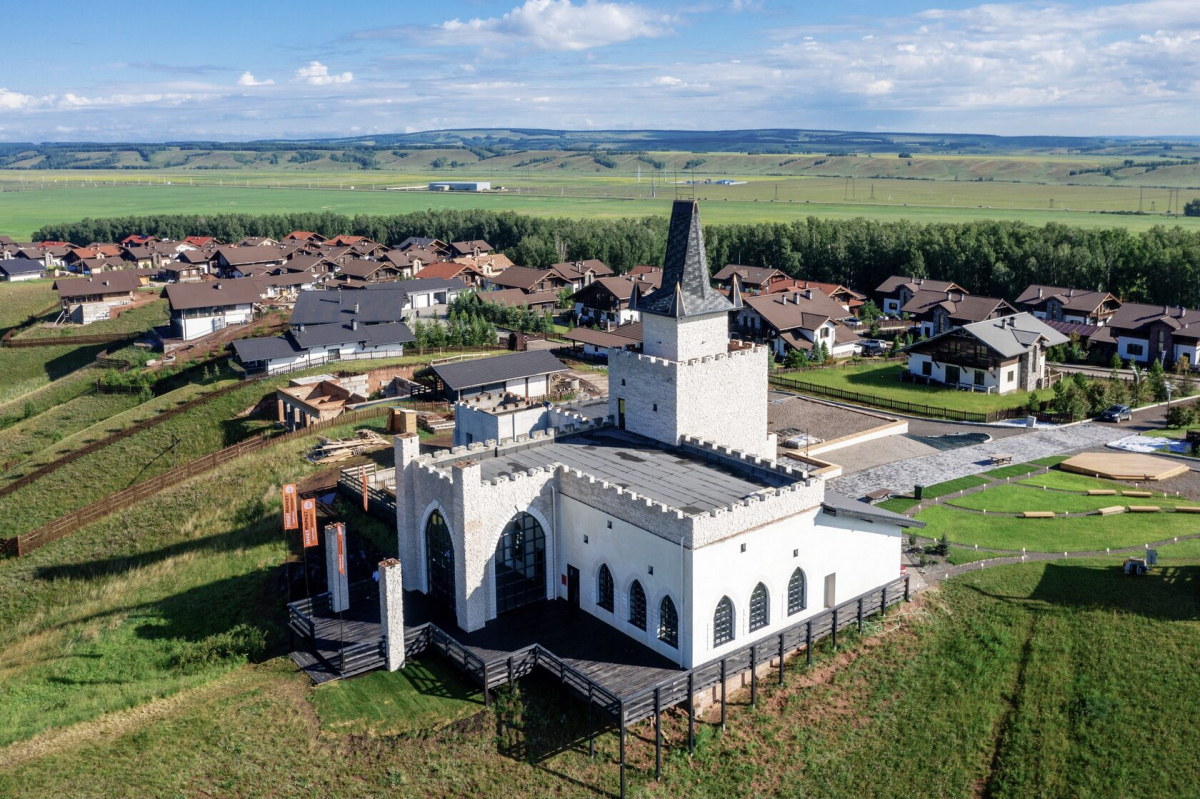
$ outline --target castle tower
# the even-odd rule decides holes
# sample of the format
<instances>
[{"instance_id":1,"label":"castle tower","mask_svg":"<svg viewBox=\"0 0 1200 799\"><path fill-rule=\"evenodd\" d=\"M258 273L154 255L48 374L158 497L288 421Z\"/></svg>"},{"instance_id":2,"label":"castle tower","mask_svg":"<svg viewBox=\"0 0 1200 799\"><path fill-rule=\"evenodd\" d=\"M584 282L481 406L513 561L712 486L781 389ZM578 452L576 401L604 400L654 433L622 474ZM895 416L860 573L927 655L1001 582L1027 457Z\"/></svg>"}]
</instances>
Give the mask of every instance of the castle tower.
<instances>
[{"instance_id":1,"label":"castle tower","mask_svg":"<svg viewBox=\"0 0 1200 799\"><path fill-rule=\"evenodd\" d=\"M775 438L767 434L767 376L769 352L763 347L730 349L729 314L741 306L740 292L736 284L729 300L711 286L697 201L677 200L673 205L661 288L643 297L635 296L630 305L642 314L643 352L614 352L609 361L609 412L624 429L674 445L684 436L693 436L774 460Z\"/></svg>"}]
</instances>

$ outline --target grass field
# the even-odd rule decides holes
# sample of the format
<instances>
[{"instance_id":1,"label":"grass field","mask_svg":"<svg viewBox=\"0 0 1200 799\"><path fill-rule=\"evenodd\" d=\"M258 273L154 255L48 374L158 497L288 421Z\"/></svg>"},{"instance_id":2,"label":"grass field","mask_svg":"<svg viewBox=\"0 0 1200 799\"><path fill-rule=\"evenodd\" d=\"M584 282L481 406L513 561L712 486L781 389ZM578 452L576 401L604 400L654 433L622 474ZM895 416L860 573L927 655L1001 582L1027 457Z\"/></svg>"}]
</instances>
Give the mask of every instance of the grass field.
<instances>
[{"instance_id":1,"label":"grass field","mask_svg":"<svg viewBox=\"0 0 1200 799\"><path fill-rule=\"evenodd\" d=\"M31 316L53 306L57 306L58 296L53 290L53 280L38 280L4 284L0 297L0 336L12 328L22 323Z\"/></svg>"},{"instance_id":2,"label":"grass field","mask_svg":"<svg viewBox=\"0 0 1200 799\"><path fill-rule=\"evenodd\" d=\"M35 325L17 335L17 339L45 339L89 335L136 334L146 332L152 327L166 324L169 320L169 310L168 301L164 298L122 312L115 318L97 321L85 326L72 324L59 325L41 324Z\"/></svg>"},{"instance_id":3,"label":"grass field","mask_svg":"<svg viewBox=\"0 0 1200 799\"><path fill-rule=\"evenodd\" d=\"M0 350L0 373L4 378L0 383L0 417L14 415L13 404L22 404L27 399L34 400L25 396L62 379L93 362L96 355L104 349L104 345L73 346L65 345ZM19 408L20 413L24 415L24 408Z\"/></svg>"},{"instance_id":4,"label":"grass field","mask_svg":"<svg viewBox=\"0 0 1200 799\"><path fill-rule=\"evenodd\" d=\"M1019 481L1023 485L1056 489L1063 491L1075 491L1082 492L1092 490L1149 490L1161 495L1165 491L1163 487L1152 482L1143 484L1136 489L1130 484L1120 482L1094 478L1085 475L1052 469L1043 474L1029 477Z\"/></svg>"},{"instance_id":5,"label":"grass field","mask_svg":"<svg viewBox=\"0 0 1200 799\"><path fill-rule=\"evenodd\" d=\"M1042 491L1035 487L1016 484L994 486L983 492L946 500L946 504L957 507L1003 513L1018 513L1030 511L1052 511L1058 513L1082 513L1108 507L1147 504L1168 508L1178 505L1195 506L1196 501L1185 498L1157 498L1150 500L1117 496L1089 496L1065 493L1057 491ZM1194 523L1200 533L1200 520Z\"/></svg>"},{"instance_id":6,"label":"grass field","mask_svg":"<svg viewBox=\"0 0 1200 799\"><path fill-rule=\"evenodd\" d=\"M1199 551L1181 550L1168 566L1137 582L1120 576L1116 560L1026 564L969 573L948 583L889 635L848 636L848 650L834 658L822 645L813 677L791 665L786 688L762 681L758 707L749 708L745 691L732 697L726 732L709 723L698 724L696 757L685 757L686 717L666 714L663 782L653 782L653 728L643 724L629 740L631 796L753 796L890 797L920 795L955 797L978 795L1008 799L1035 796L1187 796L1200 792L1200 761L1187 755L1200 715L1197 703L1179 700L1200 693L1200 622L1194 590ZM583 797L617 792L616 736L600 735L595 762L587 754L586 715L575 702L560 710L556 687L534 679L512 701L501 695L497 711L520 728L499 728L495 711L425 735L357 734L379 728L381 708L369 706L371 697L444 720L453 716L421 686L372 676L337 688L367 701L336 702L314 690L285 658L256 665L230 662L190 687L115 713L0 750L0 794L17 797L72 794L81 783L100 795L443 796L487 795ZM65 653L64 634L51 621L65 613L55 596L46 622L15 634L31 674L47 673ZM136 583L146 588L181 567L166 558L88 577L109 586L109 604ZM127 620L102 611L84 650L118 637ZM227 554L217 547L199 546L197 559ZM72 685L62 693L101 693L93 686ZM449 694L464 690L451 680Z\"/></svg>"},{"instance_id":7,"label":"grass field","mask_svg":"<svg viewBox=\"0 0 1200 799\"><path fill-rule=\"evenodd\" d=\"M1021 407L1027 402L1028 392L1015 392L1003 395L968 392L945 388L900 382L900 376L906 367L900 364L863 363L858 365L812 369L790 374L786 376L804 382L862 394L883 397L891 400L953 410L980 413Z\"/></svg>"},{"instance_id":8,"label":"grass field","mask_svg":"<svg viewBox=\"0 0 1200 799\"><path fill-rule=\"evenodd\" d=\"M1014 551L1065 552L1088 551L1139 546L1146 543L1200 532L1197 519L1187 514L1164 513L1150 514L1122 514L1111 516L1063 517L1031 519L965 513L946 507L932 507L920 512L916 518L927 523L921 535L936 538L946 535L951 542L984 548Z\"/></svg>"},{"instance_id":9,"label":"grass field","mask_svg":"<svg viewBox=\"0 0 1200 799\"><path fill-rule=\"evenodd\" d=\"M668 214L674 190L659 191L657 198L623 198L602 187L584 187L582 196L559 195L557 189L543 194L492 193L480 194L289 188L190 187L182 185L102 186L83 188L36 189L0 192L0 233L22 239L45 224L87 218L153 214L273 213L326 210L345 214L399 214L432 209L466 209L511 210L523 214L580 218L618 218ZM1137 231L1164 224L1200 228L1200 219L1154 215L1122 215L1046 208L1039 199L1037 207L1002 207L1002 201L964 206L950 204L951 195L919 203L842 201L836 191L806 193L811 181L802 181L792 197L775 200L773 196L734 198L701 191L697 196L705 201L704 219L707 224L781 222L812 216L831 219L866 218L923 222L963 222L980 219L1021 221L1039 225L1051 222L1088 227L1121 227ZM904 187L948 185L899 181Z\"/></svg>"},{"instance_id":10,"label":"grass field","mask_svg":"<svg viewBox=\"0 0 1200 799\"><path fill-rule=\"evenodd\" d=\"M984 475L995 480L1002 480L1025 475L1042 468L1043 464L1033 463L1017 463L984 472Z\"/></svg>"},{"instance_id":11,"label":"grass field","mask_svg":"<svg viewBox=\"0 0 1200 799\"><path fill-rule=\"evenodd\" d=\"M932 499L948 495L990 483L986 478L975 475L968 475L959 478L927 486L923 490L923 498Z\"/></svg>"}]
</instances>

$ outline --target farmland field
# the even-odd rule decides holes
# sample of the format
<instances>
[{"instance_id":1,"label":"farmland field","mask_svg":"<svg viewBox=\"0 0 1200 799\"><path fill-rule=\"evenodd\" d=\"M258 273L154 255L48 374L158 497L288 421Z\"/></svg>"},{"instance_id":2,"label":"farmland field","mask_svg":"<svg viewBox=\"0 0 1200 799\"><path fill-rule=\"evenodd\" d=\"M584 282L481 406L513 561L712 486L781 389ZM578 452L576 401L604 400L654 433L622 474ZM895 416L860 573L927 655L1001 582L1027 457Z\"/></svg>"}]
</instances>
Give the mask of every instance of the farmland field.
<instances>
[{"instance_id":1,"label":"farmland field","mask_svg":"<svg viewBox=\"0 0 1200 799\"><path fill-rule=\"evenodd\" d=\"M327 210L347 214L402 214L431 208L509 210L531 215L582 218L617 218L667 214L675 188L657 189L655 198L631 181L628 186L578 177L569 186L546 184L503 193L474 194L415 191L363 190L359 184L344 181L342 190L324 180L319 188L258 186L118 185L103 184L0 192L0 234L24 238L43 225L86 218L152 214L235 213L255 214ZM920 222L963 222L980 219L1022 221L1038 225L1050 222L1091 227L1124 227L1138 232L1159 224L1200 228L1200 219L1156 214L1137 215L1101 213L1095 211L1137 209L1137 190L1031 186L1003 184L892 180L895 186L875 187L876 200L861 195L844 200L842 179L807 178L776 182L763 180L727 187L698 186L696 196L705 201L705 221L710 224L780 222L811 216L835 219L866 217L885 221L904 219ZM1110 201L1104 192L1115 193Z\"/></svg>"}]
</instances>

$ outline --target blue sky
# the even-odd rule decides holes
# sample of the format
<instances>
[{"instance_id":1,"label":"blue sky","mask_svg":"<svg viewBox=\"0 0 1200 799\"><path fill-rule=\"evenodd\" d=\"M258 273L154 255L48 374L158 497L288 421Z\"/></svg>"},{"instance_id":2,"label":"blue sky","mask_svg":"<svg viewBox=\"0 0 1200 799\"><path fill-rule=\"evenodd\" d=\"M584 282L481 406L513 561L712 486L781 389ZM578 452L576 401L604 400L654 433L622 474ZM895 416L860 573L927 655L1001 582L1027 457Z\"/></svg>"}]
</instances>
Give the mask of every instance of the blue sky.
<instances>
[{"instance_id":1,"label":"blue sky","mask_svg":"<svg viewBox=\"0 0 1200 799\"><path fill-rule=\"evenodd\" d=\"M630 0L479 0L475 2L227 2L123 2L118 13L110 3L50 2L12 4L5 10L8 36L0 70L0 141L303 138L464 127L626 128L723 128L788 127L1030 134L1196 135L1200 127L1200 0L1140 0L1132 2L992 2L701 0L689 3Z\"/></svg>"}]
</instances>

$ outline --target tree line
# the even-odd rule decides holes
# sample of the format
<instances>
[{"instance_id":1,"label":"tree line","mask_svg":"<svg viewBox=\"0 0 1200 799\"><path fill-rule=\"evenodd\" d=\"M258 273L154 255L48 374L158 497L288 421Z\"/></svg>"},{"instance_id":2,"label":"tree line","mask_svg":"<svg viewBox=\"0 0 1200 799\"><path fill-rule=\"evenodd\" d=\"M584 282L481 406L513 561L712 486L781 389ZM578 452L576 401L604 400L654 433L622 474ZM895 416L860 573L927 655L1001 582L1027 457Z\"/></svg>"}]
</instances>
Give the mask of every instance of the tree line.
<instances>
[{"instance_id":1,"label":"tree line","mask_svg":"<svg viewBox=\"0 0 1200 799\"><path fill-rule=\"evenodd\" d=\"M791 277L843 284L870 293L889 276L897 274L954 281L975 294L1013 299L1030 283L1111 291L1123 300L1200 307L1200 232L1159 226L1137 233L1122 228L1086 229L1059 224L1036 226L1018 222L983 220L960 223L923 224L908 221L828 220L811 217L790 222L705 226L709 263L715 271L727 263L775 267ZM530 217L509 211L432 210L400 215L343 215L329 212L277 214L157 215L103 219L47 225L34 234L35 240L65 240L78 244L117 241L134 232L176 239L189 235L207 235L233 242L250 235L280 238L297 229L365 236L394 246L410 236L431 236L447 241L483 238L518 264L542 268L559 261L598 258L622 274L640 264L662 264L668 219L653 217L607 220Z\"/></svg>"}]
</instances>

